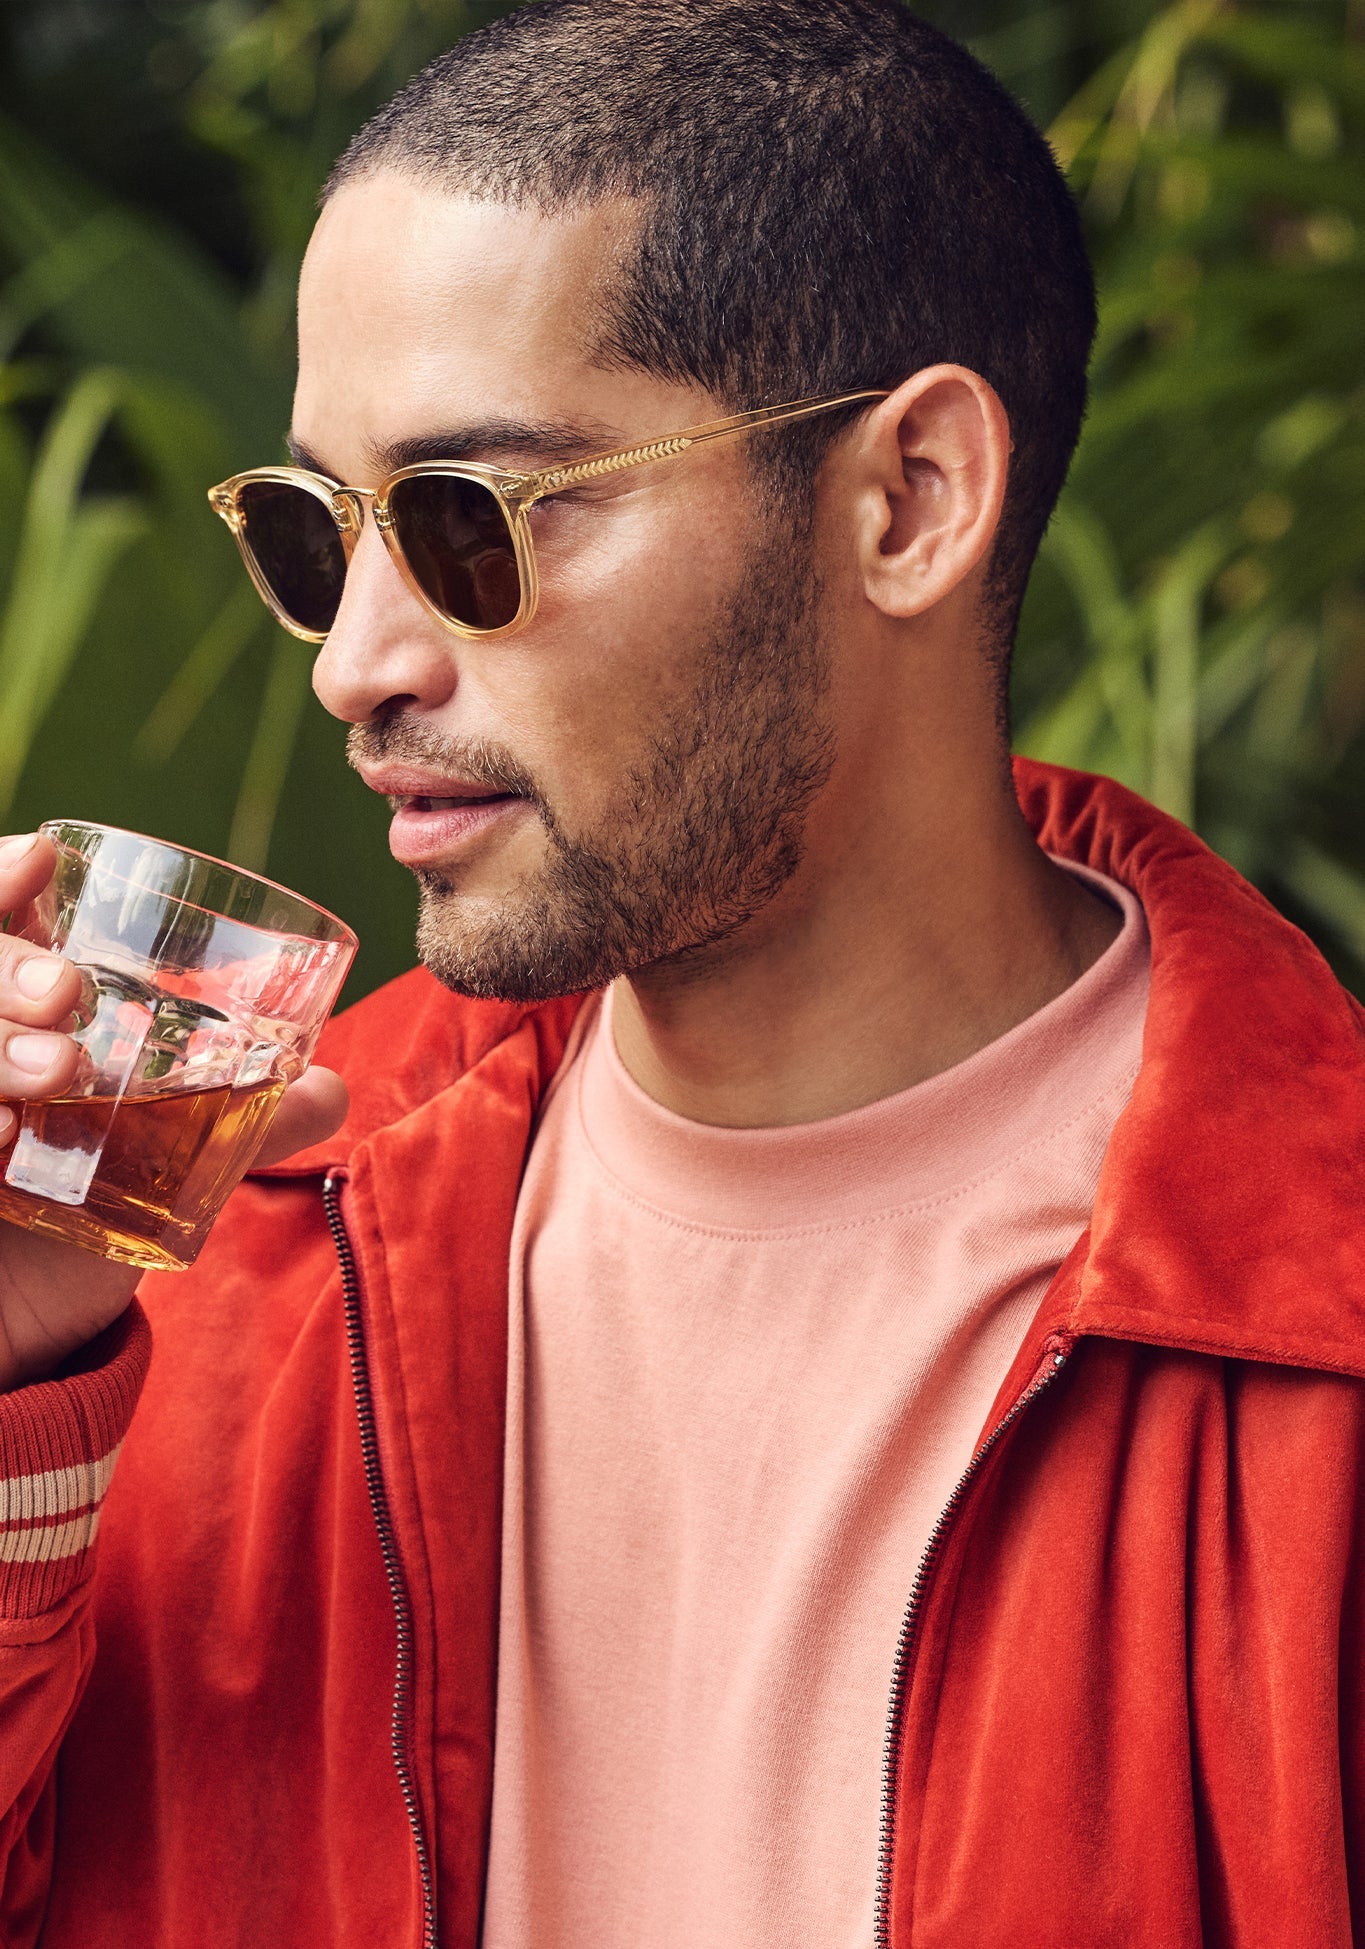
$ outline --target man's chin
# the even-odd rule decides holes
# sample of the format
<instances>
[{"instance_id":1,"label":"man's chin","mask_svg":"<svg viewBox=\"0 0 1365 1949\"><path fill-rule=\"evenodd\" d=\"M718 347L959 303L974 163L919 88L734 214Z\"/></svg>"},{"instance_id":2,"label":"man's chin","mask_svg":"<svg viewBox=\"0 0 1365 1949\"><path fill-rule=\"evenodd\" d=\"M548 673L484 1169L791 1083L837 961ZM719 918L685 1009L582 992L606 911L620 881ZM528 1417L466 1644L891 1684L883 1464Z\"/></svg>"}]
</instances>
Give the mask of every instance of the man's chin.
<instances>
[{"instance_id":1,"label":"man's chin","mask_svg":"<svg viewBox=\"0 0 1365 1949\"><path fill-rule=\"evenodd\" d=\"M563 986L540 970L483 964L467 959L453 960L449 957L422 952L420 958L427 969L440 984L452 993L471 1000L521 1005L546 1003L576 990Z\"/></svg>"},{"instance_id":2,"label":"man's chin","mask_svg":"<svg viewBox=\"0 0 1365 1949\"><path fill-rule=\"evenodd\" d=\"M538 1003L606 984L617 971L606 965L598 944L576 941L547 923L543 913L534 918L523 909L429 885L425 875L417 935L417 952L430 974L452 992L472 999L523 1004Z\"/></svg>"}]
</instances>

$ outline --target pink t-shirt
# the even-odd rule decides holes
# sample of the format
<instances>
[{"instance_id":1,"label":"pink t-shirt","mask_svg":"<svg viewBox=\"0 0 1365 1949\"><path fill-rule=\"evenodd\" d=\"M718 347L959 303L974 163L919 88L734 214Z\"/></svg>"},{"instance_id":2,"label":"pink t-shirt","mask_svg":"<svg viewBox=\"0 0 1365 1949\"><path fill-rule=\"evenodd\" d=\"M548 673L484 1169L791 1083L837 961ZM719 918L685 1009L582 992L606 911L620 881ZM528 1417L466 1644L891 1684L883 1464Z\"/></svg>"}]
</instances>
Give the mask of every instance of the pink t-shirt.
<instances>
[{"instance_id":1,"label":"pink t-shirt","mask_svg":"<svg viewBox=\"0 0 1365 1949\"><path fill-rule=\"evenodd\" d=\"M542 1116L519 1206L513 1248L508 1433L492 1842L483 1949L868 1949L872 1936L882 1748L897 1638L917 1564L1053 1273L1088 1222L1103 1154L1138 1067L1150 962L1144 917L1127 891L1088 875L1124 911L1122 934L1072 988L993 1045L933 1080L852 1113L798 1128L727 1129L695 1124L660 1108L631 1081L613 1047L610 998L591 1009Z\"/></svg>"}]
</instances>

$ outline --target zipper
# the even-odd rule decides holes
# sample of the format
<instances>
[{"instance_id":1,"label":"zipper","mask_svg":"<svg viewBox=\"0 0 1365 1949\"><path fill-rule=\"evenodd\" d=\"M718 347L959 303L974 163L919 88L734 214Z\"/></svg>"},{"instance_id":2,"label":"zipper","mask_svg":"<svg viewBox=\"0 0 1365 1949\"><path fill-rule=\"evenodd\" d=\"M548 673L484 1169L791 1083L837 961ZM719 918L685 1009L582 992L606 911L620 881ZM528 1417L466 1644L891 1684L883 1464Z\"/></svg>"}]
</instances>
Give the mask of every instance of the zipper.
<instances>
[{"instance_id":1,"label":"zipper","mask_svg":"<svg viewBox=\"0 0 1365 1949\"><path fill-rule=\"evenodd\" d=\"M989 1455L1018 1418L1057 1377L1065 1366L1072 1343L1054 1335L1044 1342L1044 1358L1032 1381L980 1444L937 1519L919 1563L902 1620L894 1660L886 1733L884 1740L873 1939L875 1949L890 1949L890 1892L896 1829L896 1792L903 1739L904 1704L925 1596L939 1556L967 1493Z\"/></svg>"},{"instance_id":2,"label":"zipper","mask_svg":"<svg viewBox=\"0 0 1365 1949\"><path fill-rule=\"evenodd\" d=\"M340 1179L330 1175L323 1181L323 1205L341 1271L348 1356L358 1421L365 1478L396 1623L397 1647L391 1721L391 1750L416 1856L422 1894L422 1949L438 1949L434 1880L428 1843L412 1768L409 1714L412 1690L414 1637L411 1605L400 1559L381 1468L374 1406L365 1347L359 1273L341 1210Z\"/></svg>"}]
</instances>

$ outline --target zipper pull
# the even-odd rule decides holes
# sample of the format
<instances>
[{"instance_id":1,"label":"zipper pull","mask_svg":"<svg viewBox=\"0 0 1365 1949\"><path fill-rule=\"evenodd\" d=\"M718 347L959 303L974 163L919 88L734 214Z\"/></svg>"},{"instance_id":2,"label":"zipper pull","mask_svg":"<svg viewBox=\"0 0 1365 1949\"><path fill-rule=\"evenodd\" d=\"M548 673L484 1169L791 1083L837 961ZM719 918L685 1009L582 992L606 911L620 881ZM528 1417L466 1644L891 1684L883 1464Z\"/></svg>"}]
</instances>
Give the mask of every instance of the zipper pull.
<instances>
[{"instance_id":1,"label":"zipper pull","mask_svg":"<svg viewBox=\"0 0 1365 1949\"><path fill-rule=\"evenodd\" d=\"M1075 1344L1075 1336L1059 1331L1051 1334L1044 1341L1040 1363L1030 1384L1030 1391L1052 1379L1065 1365Z\"/></svg>"}]
</instances>

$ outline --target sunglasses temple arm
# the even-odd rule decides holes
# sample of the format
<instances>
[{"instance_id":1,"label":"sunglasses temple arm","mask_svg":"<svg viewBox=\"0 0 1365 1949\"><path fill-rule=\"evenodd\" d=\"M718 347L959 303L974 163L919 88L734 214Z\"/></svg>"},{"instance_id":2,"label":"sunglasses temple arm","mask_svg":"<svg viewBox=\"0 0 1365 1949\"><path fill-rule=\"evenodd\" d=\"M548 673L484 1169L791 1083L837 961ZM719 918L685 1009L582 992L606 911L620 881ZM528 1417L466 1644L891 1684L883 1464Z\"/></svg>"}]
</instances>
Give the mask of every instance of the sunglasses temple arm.
<instances>
[{"instance_id":1,"label":"sunglasses temple arm","mask_svg":"<svg viewBox=\"0 0 1365 1949\"><path fill-rule=\"evenodd\" d=\"M704 426L686 430L682 436L692 445L772 425L799 420L860 403L883 399L889 396L884 390L858 391L832 398L757 409L750 412Z\"/></svg>"},{"instance_id":2,"label":"sunglasses temple arm","mask_svg":"<svg viewBox=\"0 0 1365 1949\"><path fill-rule=\"evenodd\" d=\"M632 467L669 458L685 451L693 442L693 436L681 434L634 448L594 457L520 477L503 483L503 491L524 508L543 498L572 486Z\"/></svg>"},{"instance_id":3,"label":"sunglasses temple arm","mask_svg":"<svg viewBox=\"0 0 1365 1949\"><path fill-rule=\"evenodd\" d=\"M757 409L747 413L686 430L675 435L637 447L542 471L508 484L506 490L522 507L567 488L625 469L674 457L692 446L742 434L761 427L798 420L843 407L887 398L885 390L856 392L830 399Z\"/></svg>"}]
</instances>

